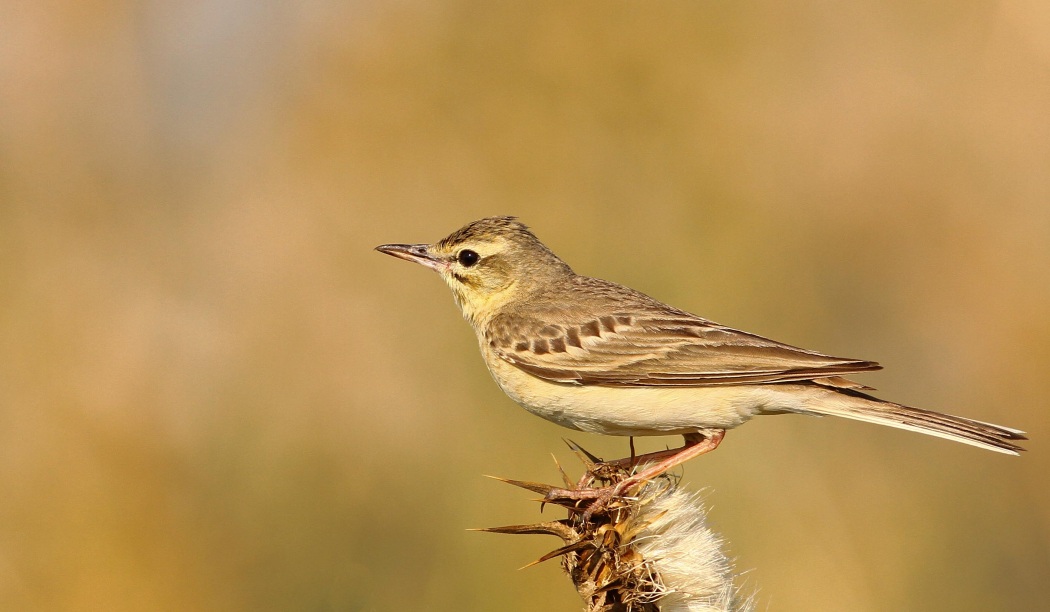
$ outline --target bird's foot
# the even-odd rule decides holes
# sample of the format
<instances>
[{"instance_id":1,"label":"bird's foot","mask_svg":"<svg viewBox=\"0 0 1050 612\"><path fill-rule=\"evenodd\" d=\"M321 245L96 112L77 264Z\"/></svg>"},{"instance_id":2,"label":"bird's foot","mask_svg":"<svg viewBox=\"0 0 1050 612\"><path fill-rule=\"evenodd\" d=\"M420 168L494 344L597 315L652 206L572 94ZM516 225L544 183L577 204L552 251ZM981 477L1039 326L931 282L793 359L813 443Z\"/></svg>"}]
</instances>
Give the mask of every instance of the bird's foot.
<instances>
[{"instance_id":1,"label":"bird's foot","mask_svg":"<svg viewBox=\"0 0 1050 612\"><path fill-rule=\"evenodd\" d=\"M640 486L662 475L672 468L692 458L716 448L724 437L724 430L707 430L702 433L687 435L685 444L682 448L658 452L620 460L602 461L572 442L566 441L587 466L587 471L574 487L564 472L565 488L537 483L497 478L502 481L543 494L542 502L562 506L579 515L585 524L593 517L607 515L619 506L627 506ZM644 463L646 468L638 470Z\"/></svg>"},{"instance_id":2,"label":"bird's foot","mask_svg":"<svg viewBox=\"0 0 1050 612\"><path fill-rule=\"evenodd\" d=\"M574 489L550 489L543 500L565 506L570 504L577 508L584 506L583 521L589 521L592 515L606 513L618 498L623 498L625 493L637 486L655 478L689 459L714 450L724 437L725 430L706 430L698 433L685 435L685 443L682 448L655 452L628 458L605 462L598 460L577 445L571 444L577 452L586 454L588 469ZM606 482L606 486L594 487L594 482ZM636 472L641 465L647 466Z\"/></svg>"},{"instance_id":3,"label":"bird's foot","mask_svg":"<svg viewBox=\"0 0 1050 612\"><path fill-rule=\"evenodd\" d=\"M616 506L621 504L625 505L630 498L629 490L642 481L622 471L615 474L609 471L603 476L603 480L612 481L607 485L598 487L588 486L570 489L550 487L542 499L546 503L551 503L566 507L580 514L583 522L588 523L594 515L606 514Z\"/></svg>"}]
</instances>

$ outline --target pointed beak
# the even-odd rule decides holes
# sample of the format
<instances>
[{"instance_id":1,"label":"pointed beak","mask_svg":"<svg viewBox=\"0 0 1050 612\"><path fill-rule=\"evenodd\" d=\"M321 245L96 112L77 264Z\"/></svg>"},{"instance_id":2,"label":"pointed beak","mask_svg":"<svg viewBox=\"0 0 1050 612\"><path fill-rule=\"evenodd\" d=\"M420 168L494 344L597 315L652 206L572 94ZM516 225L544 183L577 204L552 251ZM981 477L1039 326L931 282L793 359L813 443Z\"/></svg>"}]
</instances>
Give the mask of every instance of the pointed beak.
<instances>
[{"instance_id":1,"label":"pointed beak","mask_svg":"<svg viewBox=\"0 0 1050 612\"><path fill-rule=\"evenodd\" d=\"M420 264L435 270L438 270L445 265L445 262L429 253L429 245L425 244L384 244L376 247L374 250L402 259Z\"/></svg>"}]
</instances>

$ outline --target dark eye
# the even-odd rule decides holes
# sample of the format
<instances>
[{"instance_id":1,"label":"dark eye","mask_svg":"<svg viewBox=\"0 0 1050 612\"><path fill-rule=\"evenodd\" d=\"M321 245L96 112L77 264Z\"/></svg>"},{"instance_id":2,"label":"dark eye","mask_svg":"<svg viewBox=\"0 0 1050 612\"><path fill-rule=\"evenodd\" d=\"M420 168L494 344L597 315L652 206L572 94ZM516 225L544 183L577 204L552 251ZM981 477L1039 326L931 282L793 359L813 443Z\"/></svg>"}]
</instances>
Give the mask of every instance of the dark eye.
<instances>
[{"instance_id":1,"label":"dark eye","mask_svg":"<svg viewBox=\"0 0 1050 612\"><path fill-rule=\"evenodd\" d=\"M460 264L465 267L470 267L476 264L480 258L478 254L472 250L466 249L459 252L457 256L457 259Z\"/></svg>"}]
</instances>

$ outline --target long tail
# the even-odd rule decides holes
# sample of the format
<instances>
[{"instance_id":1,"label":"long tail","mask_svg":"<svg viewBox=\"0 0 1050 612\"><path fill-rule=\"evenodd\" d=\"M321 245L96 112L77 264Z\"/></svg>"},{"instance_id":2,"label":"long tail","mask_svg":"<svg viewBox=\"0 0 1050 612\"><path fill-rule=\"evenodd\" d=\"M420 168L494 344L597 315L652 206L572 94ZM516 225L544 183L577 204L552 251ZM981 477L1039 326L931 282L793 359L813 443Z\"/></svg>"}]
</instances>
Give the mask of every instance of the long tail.
<instances>
[{"instance_id":1,"label":"long tail","mask_svg":"<svg viewBox=\"0 0 1050 612\"><path fill-rule=\"evenodd\" d=\"M815 402L807 405L806 412L817 414L843 417L927 434L1002 453L1016 455L1025 449L1012 442L1028 439L1023 431L965 418L902 405L879 399L853 389L835 389L836 398L831 401Z\"/></svg>"}]
</instances>

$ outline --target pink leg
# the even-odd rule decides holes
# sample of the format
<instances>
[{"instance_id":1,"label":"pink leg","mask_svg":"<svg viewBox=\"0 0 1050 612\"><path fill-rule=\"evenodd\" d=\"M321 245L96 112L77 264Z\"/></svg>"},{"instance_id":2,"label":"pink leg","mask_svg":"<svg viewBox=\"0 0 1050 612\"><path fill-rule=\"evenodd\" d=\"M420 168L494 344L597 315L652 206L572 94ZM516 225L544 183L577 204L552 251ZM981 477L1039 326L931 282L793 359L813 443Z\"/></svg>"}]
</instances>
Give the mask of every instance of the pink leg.
<instances>
[{"instance_id":1,"label":"pink leg","mask_svg":"<svg viewBox=\"0 0 1050 612\"><path fill-rule=\"evenodd\" d=\"M622 468L632 469L639 465L661 461L674 457L690 448L714 437L716 435L711 433L710 437L706 437L702 434L684 434L685 442L682 447L674 449L669 449L647 453L640 455L634 455L633 438L631 440L631 457L604 462L604 464ZM719 441L724 435L724 430L720 430ZM672 465L676 465L681 462Z\"/></svg>"},{"instance_id":2,"label":"pink leg","mask_svg":"<svg viewBox=\"0 0 1050 612\"><path fill-rule=\"evenodd\" d=\"M658 455L670 452L662 461L628 478L620 484L628 486L649 480L693 458L714 450L724 438L725 430L714 430L706 436L699 434L685 434L685 443L682 448L672 451L665 451L647 454L637 458L641 460L650 458L659 459Z\"/></svg>"},{"instance_id":3,"label":"pink leg","mask_svg":"<svg viewBox=\"0 0 1050 612\"><path fill-rule=\"evenodd\" d=\"M627 459L608 463L622 467L631 467L638 464L655 460L659 462L613 485L596 489L590 488L571 490L557 489L549 491L546 497L550 500L556 498L580 500L589 499L595 500L584 513L584 520L589 520L592 513L605 507L612 498L618 496L629 487L646 481L656 477L688 460L715 449L724 438L725 430L716 429L694 434L686 434L684 446L678 449L654 452L637 457L633 460Z\"/></svg>"}]
</instances>

